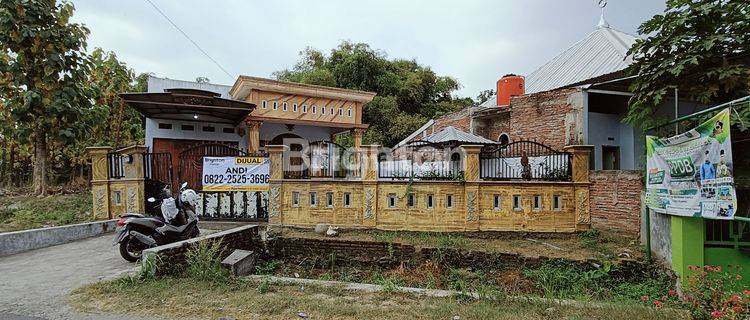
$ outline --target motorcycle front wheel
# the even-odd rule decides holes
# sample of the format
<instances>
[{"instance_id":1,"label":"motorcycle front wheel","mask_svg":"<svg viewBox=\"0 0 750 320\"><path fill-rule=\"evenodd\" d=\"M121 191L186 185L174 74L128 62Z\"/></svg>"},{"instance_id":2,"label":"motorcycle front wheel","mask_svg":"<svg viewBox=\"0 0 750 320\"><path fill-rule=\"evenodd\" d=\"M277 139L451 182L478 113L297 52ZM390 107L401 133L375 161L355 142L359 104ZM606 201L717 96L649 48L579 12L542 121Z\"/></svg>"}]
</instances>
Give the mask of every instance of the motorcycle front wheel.
<instances>
[{"instance_id":1,"label":"motorcycle front wheel","mask_svg":"<svg viewBox=\"0 0 750 320\"><path fill-rule=\"evenodd\" d=\"M122 257L126 260L130 262L134 262L138 261L141 257L142 251L145 246L136 239L130 236L120 242L119 250Z\"/></svg>"}]
</instances>

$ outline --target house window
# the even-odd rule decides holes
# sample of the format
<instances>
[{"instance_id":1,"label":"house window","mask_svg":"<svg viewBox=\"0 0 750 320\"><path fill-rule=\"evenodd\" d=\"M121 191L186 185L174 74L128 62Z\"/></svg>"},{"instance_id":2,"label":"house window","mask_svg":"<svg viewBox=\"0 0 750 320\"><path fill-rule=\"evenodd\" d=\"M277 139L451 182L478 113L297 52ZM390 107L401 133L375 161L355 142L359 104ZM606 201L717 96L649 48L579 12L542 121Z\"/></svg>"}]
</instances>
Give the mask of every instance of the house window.
<instances>
[{"instance_id":1,"label":"house window","mask_svg":"<svg viewBox=\"0 0 750 320\"><path fill-rule=\"evenodd\" d=\"M446 197L446 208L451 209L449 208L453 208L453 195L451 194L447 194Z\"/></svg>"},{"instance_id":2,"label":"house window","mask_svg":"<svg viewBox=\"0 0 750 320\"><path fill-rule=\"evenodd\" d=\"M493 197L493 209L497 211L498 210L500 210L501 206L501 199L499 194L494 194Z\"/></svg>"},{"instance_id":3,"label":"house window","mask_svg":"<svg viewBox=\"0 0 750 320\"><path fill-rule=\"evenodd\" d=\"M282 105L283 111L285 111L285 113L288 109L288 103L286 102L285 101Z\"/></svg>"},{"instance_id":4,"label":"house window","mask_svg":"<svg viewBox=\"0 0 750 320\"><path fill-rule=\"evenodd\" d=\"M618 146L602 146L602 170L620 170L619 159L620 154Z\"/></svg>"},{"instance_id":5,"label":"house window","mask_svg":"<svg viewBox=\"0 0 750 320\"><path fill-rule=\"evenodd\" d=\"M317 193L315 192L310 192L309 197L309 202L311 207L313 207L317 206Z\"/></svg>"},{"instance_id":6,"label":"house window","mask_svg":"<svg viewBox=\"0 0 750 320\"><path fill-rule=\"evenodd\" d=\"M434 195L432 194L427 194L426 201L426 205L428 209L430 209L434 208Z\"/></svg>"},{"instance_id":7,"label":"house window","mask_svg":"<svg viewBox=\"0 0 750 320\"><path fill-rule=\"evenodd\" d=\"M267 109L267 100L263 100L261 103L263 109Z\"/></svg>"},{"instance_id":8,"label":"house window","mask_svg":"<svg viewBox=\"0 0 750 320\"><path fill-rule=\"evenodd\" d=\"M389 193L387 199L389 208L396 208L396 194L392 193Z\"/></svg>"},{"instance_id":9,"label":"house window","mask_svg":"<svg viewBox=\"0 0 750 320\"><path fill-rule=\"evenodd\" d=\"M333 192L327 192L326 195L326 205L328 208L332 208L333 206Z\"/></svg>"},{"instance_id":10,"label":"house window","mask_svg":"<svg viewBox=\"0 0 750 320\"><path fill-rule=\"evenodd\" d=\"M326 113L326 107L321 107L321 115L325 115Z\"/></svg>"},{"instance_id":11,"label":"house window","mask_svg":"<svg viewBox=\"0 0 750 320\"><path fill-rule=\"evenodd\" d=\"M317 106L315 105L313 105L312 108L312 113L315 114L316 114L317 110Z\"/></svg>"},{"instance_id":12,"label":"house window","mask_svg":"<svg viewBox=\"0 0 750 320\"><path fill-rule=\"evenodd\" d=\"M553 209L556 210L561 210L562 208L561 198L560 195L554 195L553 198Z\"/></svg>"},{"instance_id":13,"label":"house window","mask_svg":"<svg viewBox=\"0 0 750 320\"><path fill-rule=\"evenodd\" d=\"M215 132L215 127L211 126L203 126L202 129L203 132Z\"/></svg>"},{"instance_id":14,"label":"house window","mask_svg":"<svg viewBox=\"0 0 750 320\"><path fill-rule=\"evenodd\" d=\"M121 191L114 191L113 198L114 198L113 200L115 205L121 205L122 203L122 195Z\"/></svg>"},{"instance_id":15,"label":"house window","mask_svg":"<svg viewBox=\"0 0 750 320\"><path fill-rule=\"evenodd\" d=\"M533 209L536 210L541 210L542 208L542 196L540 195L535 195L533 199L534 199L534 204Z\"/></svg>"},{"instance_id":16,"label":"house window","mask_svg":"<svg viewBox=\"0 0 750 320\"><path fill-rule=\"evenodd\" d=\"M159 129L171 130L172 128L172 124L166 123L159 123L158 126Z\"/></svg>"},{"instance_id":17,"label":"house window","mask_svg":"<svg viewBox=\"0 0 750 320\"><path fill-rule=\"evenodd\" d=\"M275 100L273 103L273 110L277 110L278 108L278 104Z\"/></svg>"},{"instance_id":18,"label":"house window","mask_svg":"<svg viewBox=\"0 0 750 320\"><path fill-rule=\"evenodd\" d=\"M348 117L352 117L352 109L348 109Z\"/></svg>"},{"instance_id":19,"label":"house window","mask_svg":"<svg viewBox=\"0 0 750 320\"><path fill-rule=\"evenodd\" d=\"M194 126L192 125L181 125L181 130L186 131L194 131Z\"/></svg>"},{"instance_id":20,"label":"house window","mask_svg":"<svg viewBox=\"0 0 750 320\"><path fill-rule=\"evenodd\" d=\"M303 113L307 113L308 111L308 106L305 104L303 104L302 107L302 111Z\"/></svg>"},{"instance_id":21,"label":"house window","mask_svg":"<svg viewBox=\"0 0 750 320\"><path fill-rule=\"evenodd\" d=\"M297 112L298 110L298 105L299 104L295 103L293 105L293 112Z\"/></svg>"},{"instance_id":22,"label":"house window","mask_svg":"<svg viewBox=\"0 0 750 320\"><path fill-rule=\"evenodd\" d=\"M338 114L339 116L343 116L343 109L341 108L338 109Z\"/></svg>"},{"instance_id":23,"label":"house window","mask_svg":"<svg viewBox=\"0 0 750 320\"><path fill-rule=\"evenodd\" d=\"M351 205L351 193L349 192L345 192L343 197L344 207L350 207Z\"/></svg>"},{"instance_id":24,"label":"house window","mask_svg":"<svg viewBox=\"0 0 750 320\"><path fill-rule=\"evenodd\" d=\"M409 208L413 208L416 207L416 198L414 193L409 193L407 196L407 205Z\"/></svg>"},{"instance_id":25,"label":"house window","mask_svg":"<svg viewBox=\"0 0 750 320\"><path fill-rule=\"evenodd\" d=\"M509 144L510 140L509 135L505 133L502 133L499 137L498 141L501 145L505 145Z\"/></svg>"},{"instance_id":26,"label":"house window","mask_svg":"<svg viewBox=\"0 0 750 320\"><path fill-rule=\"evenodd\" d=\"M292 192L292 206L295 207L299 207L299 192Z\"/></svg>"},{"instance_id":27,"label":"house window","mask_svg":"<svg viewBox=\"0 0 750 320\"><path fill-rule=\"evenodd\" d=\"M513 198L513 209L517 211L521 211L522 209L521 196L519 195L514 195Z\"/></svg>"},{"instance_id":28,"label":"house window","mask_svg":"<svg viewBox=\"0 0 750 320\"><path fill-rule=\"evenodd\" d=\"M223 133L232 134L236 133L235 132L235 128L228 127L224 127L223 129Z\"/></svg>"}]
</instances>

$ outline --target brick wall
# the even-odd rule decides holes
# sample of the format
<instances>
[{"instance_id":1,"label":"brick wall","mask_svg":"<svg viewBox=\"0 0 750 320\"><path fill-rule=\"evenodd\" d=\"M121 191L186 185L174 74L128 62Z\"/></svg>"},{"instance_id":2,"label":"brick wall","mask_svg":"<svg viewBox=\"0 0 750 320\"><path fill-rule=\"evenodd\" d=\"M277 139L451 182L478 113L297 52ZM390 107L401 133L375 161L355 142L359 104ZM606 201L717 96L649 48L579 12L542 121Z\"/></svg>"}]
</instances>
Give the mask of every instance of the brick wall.
<instances>
[{"instance_id":1,"label":"brick wall","mask_svg":"<svg viewBox=\"0 0 750 320\"><path fill-rule=\"evenodd\" d=\"M640 217L642 181L643 171L631 171L617 170L615 171L590 171L590 179L592 184L590 188L590 207L592 227L596 229L609 230L638 234L640 230Z\"/></svg>"},{"instance_id":2,"label":"brick wall","mask_svg":"<svg viewBox=\"0 0 750 320\"><path fill-rule=\"evenodd\" d=\"M249 250L253 250L257 242L258 232L258 226L254 225L247 225L183 241L148 249L143 252L144 257L143 261L152 259L156 259L156 269L153 271L159 276L176 273L184 270L186 263L186 255L189 250L202 242L211 242L221 241L222 250L221 257L223 259L237 249Z\"/></svg>"},{"instance_id":3,"label":"brick wall","mask_svg":"<svg viewBox=\"0 0 750 320\"><path fill-rule=\"evenodd\" d=\"M561 89L515 97L511 99L510 136L511 142L523 139L532 140L548 145L553 148L560 149L567 145L580 144L583 139L583 107L581 91L575 88Z\"/></svg>"}]
</instances>

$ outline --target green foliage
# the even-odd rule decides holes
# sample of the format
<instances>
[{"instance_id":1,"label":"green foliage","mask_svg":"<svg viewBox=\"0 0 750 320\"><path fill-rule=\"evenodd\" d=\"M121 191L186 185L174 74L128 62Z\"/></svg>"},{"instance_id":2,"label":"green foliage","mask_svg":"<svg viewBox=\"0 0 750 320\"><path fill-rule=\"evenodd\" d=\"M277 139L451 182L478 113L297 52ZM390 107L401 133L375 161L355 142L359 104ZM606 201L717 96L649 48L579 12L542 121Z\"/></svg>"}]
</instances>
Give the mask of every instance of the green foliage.
<instances>
[{"instance_id":1,"label":"green foliage","mask_svg":"<svg viewBox=\"0 0 750 320\"><path fill-rule=\"evenodd\" d=\"M12 196L0 197L0 232L21 230L86 222L94 219L91 214L92 210L91 194L83 191L82 193L50 196L42 198L31 196Z\"/></svg>"},{"instance_id":2,"label":"green foliage","mask_svg":"<svg viewBox=\"0 0 750 320\"><path fill-rule=\"evenodd\" d=\"M187 267L185 271L186 276L199 281L223 283L227 283L232 278L230 271L222 267L220 255L222 249L220 241L200 241L194 246L190 248L186 254Z\"/></svg>"},{"instance_id":3,"label":"green foliage","mask_svg":"<svg viewBox=\"0 0 750 320\"><path fill-rule=\"evenodd\" d=\"M257 289L258 293L263 294L267 293L269 292L271 288L271 284L270 277L263 277L263 278L259 283L257 287Z\"/></svg>"},{"instance_id":4,"label":"green foliage","mask_svg":"<svg viewBox=\"0 0 750 320\"><path fill-rule=\"evenodd\" d=\"M472 99L455 99L452 94L461 87L457 80L450 77L437 75L428 67L420 65L415 60L389 59L385 53L372 49L368 44L345 41L327 55L315 49L309 47L300 52L300 60L290 69L275 72L273 76L280 80L375 92L379 95L364 108L363 122L369 123L370 127L365 134L364 141L368 143L379 143L385 145L393 145L425 123L428 119L438 117L471 105Z\"/></svg>"},{"instance_id":5,"label":"green foliage","mask_svg":"<svg viewBox=\"0 0 750 320\"><path fill-rule=\"evenodd\" d=\"M280 260L258 260L255 266L255 273L261 275L272 275L280 265L284 262Z\"/></svg>"},{"instance_id":6,"label":"green foliage","mask_svg":"<svg viewBox=\"0 0 750 320\"><path fill-rule=\"evenodd\" d=\"M750 13L750 1L706 0L668 0L665 13L654 16L639 27L639 34L648 35L645 39L639 39L629 52L636 59L627 72L635 76L630 88L634 94L626 121L644 128L651 126L662 120L655 116L658 106L674 94L674 88L679 89L680 96L687 96L701 103L726 102L750 93L750 73L748 69L750 58L747 53L750 49L750 26L747 22L747 18ZM750 114L744 114L744 118L747 123Z\"/></svg>"}]
</instances>

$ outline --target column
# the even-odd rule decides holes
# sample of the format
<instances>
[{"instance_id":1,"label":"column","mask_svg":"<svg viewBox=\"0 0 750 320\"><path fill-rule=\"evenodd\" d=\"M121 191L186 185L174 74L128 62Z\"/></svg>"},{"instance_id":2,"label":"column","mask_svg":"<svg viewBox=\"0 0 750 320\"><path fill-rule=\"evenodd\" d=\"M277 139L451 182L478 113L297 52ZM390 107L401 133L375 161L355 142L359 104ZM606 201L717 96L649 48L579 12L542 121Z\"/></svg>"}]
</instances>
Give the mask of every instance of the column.
<instances>
[{"instance_id":1,"label":"column","mask_svg":"<svg viewBox=\"0 0 750 320\"><path fill-rule=\"evenodd\" d=\"M91 182L92 202L93 203L92 210L94 218L99 219L107 219L112 218L109 205L110 201L109 196L109 183L108 176L107 153L111 152L112 148L110 147L87 147L86 151L91 160L91 166L92 178Z\"/></svg>"},{"instance_id":2,"label":"column","mask_svg":"<svg viewBox=\"0 0 750 320\"><path fill-rule=\"evenodd\" d=\"M360 155L362 184L362 202L363 206L362 217L362 226L374 229L377 225L378 195L378 154L380 147L379 145L364 145L357 149Z\"/></svg>"},{"instance_id":3,"label":"column","mask_svg":"<svg viewBox=\"0 0 750 320\"><path fill-rule=\"evenodd\" d=\"M672 257L671 255L672 268L679 277L681 281L686 281L691 272L689 266L704 266L704 260L705 221L701 218L676 216L671 216L670 219Z\"/></svg>"},{"instance_id":4,"label":"column","mask_svg":"<svg viewBox=\"0 0 750 320\"><path fill-rule=\"evenodd\" d=\"M466 231L480 231L479 215L480 213L479 202L479 194L480 188L479 184L480 180L479 163L479 156L482 146L478 145L468 145L464 146L460 146L463 152L463 167L465 183L464 185L465 209L465 227Z\"/></svg>"},{"instance_id":5,"label":"column","mask_svg":"<svg viewBox=\"0 0 750 320\"><path fill-rule=\"evenodd\" d=\"M113 214L118 214L126 212L145 213L145 184L144 155L148 152L148 147L140 145L136 145L116 150L124 159L124 178L112 183L110 189L114 189L114 184L117 184L122 196L125 207L119 209L125 212L119 212L112 211ZM179 186L174 187L179 189Z\"/></svg>"},{"instance_id":6,"label":"column","mask_svg":"<svg viewBox=\"0 0 750 320\"><path fill-rule=\"evenodd\" d=\"M362 144L362 138L366 129L359 128L351 129L351 133L353 138L354 144L352 145L356 148L359 148Z\"/></svg>"},{"instance_id":7,"label":"column","mask_svg":"<svg viewBox=\"0 0 750 320\"><path fill-rule=\"evenodd\" d=\"M259 134L262 123L261 121L250 120L246 120L246 124L248 129L247 134L247 145L248 153L257 153L260 149L260 134Z\"/></svg>"},{"instance_id":8,"label":"column","mask_svg":"<svg viewBox=\"0 0 750 320\"><path fill-rule=\"evenodd\" d=\"M563 148L572 155L571 164L571 173L575 197L574 201L576 221L575 231L581 231L588 230L591 226L590 204L589 187L590 189L589 172L589 158L594 146L590 145L571 145Z\"/></svg>"},{"instance_id":9,"label":"column","mask_svg":"<svg viewBox=\"0 0 750 320\"><path fill-rule=\"evenodd\" d=\"M288 147L283 145L268 145L266 148L269 154L270 168L268 218L268 225L283 225L283 180L284 176L283 167L283 163L284 159L283 155L288 149Z\"/></svg>"}]
</instances>

